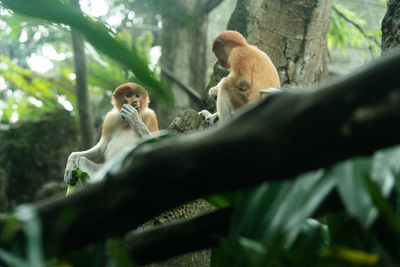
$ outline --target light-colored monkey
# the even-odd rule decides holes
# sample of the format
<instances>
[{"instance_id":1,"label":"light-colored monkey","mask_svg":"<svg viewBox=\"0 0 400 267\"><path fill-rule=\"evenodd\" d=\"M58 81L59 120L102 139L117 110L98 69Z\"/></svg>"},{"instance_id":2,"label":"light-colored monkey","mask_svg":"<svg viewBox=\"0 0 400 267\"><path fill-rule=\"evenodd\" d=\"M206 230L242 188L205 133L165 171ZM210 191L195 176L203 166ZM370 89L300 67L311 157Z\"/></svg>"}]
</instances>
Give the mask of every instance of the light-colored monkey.
<instances>
[{"instance_id":1,"label":"light-colored monkey","mask_svg":"<svg viewBox=\"0 0 400 267\"><path fill-rule=\"evenodd\" d=\"M112 99L114 109L107 113L103 123L102 131L102 135L99 141L95 146L88 150L79 152L73 152L68 158L67 165L65 170L64 181L69 184L74 185L76 182L76 177L72 177L73 170L78 167L93 177L97 170L124 148L129 147L137 142L140 138L153 133L158 133L158 123L156 115L153 110L149 109L148 105L150 101L147 91L139 85L134 83L126 83L117 87L114 92Z\"/></svg>"},{"instance_id":2,"label":"light-colored monkey","mask_svg":"<svg viewBox=\"0 0 400 267\"><path fill-rule=\"evenodd\" d=\"M216 106L218 113L212 114L205 109L199 113L211 124L215 123L218 119L223 120L227 118L237 109L248 103L254 102L260 98L259 91L264 89L280 87L280 82L277 70L268 56L256 47L247 43L245 39L239 32L233 31L222 31L213 41L212 46L212 50L217 59L217 64L230 71L227 77L222 78L218 84L209 90L209 95L217 101Z\"/></svg>"}]
</instances>

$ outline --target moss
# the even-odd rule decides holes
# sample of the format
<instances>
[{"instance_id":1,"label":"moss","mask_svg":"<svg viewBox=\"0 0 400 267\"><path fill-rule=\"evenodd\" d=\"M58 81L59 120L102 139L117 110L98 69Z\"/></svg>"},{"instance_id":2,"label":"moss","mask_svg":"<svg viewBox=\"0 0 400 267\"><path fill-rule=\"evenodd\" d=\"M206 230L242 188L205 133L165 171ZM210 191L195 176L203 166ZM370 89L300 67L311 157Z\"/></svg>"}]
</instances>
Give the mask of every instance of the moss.
<instances>
[{"instance_id":1,"label":"moss","mask_svg":"<svg viewBox=\"0 0 400 267\"><path fill-rule=\"evenodd\" d=\"M238 0L237 4L234 11L233 12L228 23L227 29L230 30L234 30L240 32L246 39L247 37L247 25L249 21L249 5L248 0Z\"/></svg>"},{"instance_id":2,"label":"moss","mask_svg":"<svg viewBox=\"0 0 400 267\"><path fill-rule=\"evenodd\" d=\"M77 140L77 127L75 119L66 111L58 111L50 114L47 114L36 121L24 122L14 125L8 130L0 133L0 165L4 171L6 182L6 193L9 203L17 204L33 201L37 192L43 184L49 181L62 181L65 166L68 154L76 148Z\"/></svg>"}]
</instances>

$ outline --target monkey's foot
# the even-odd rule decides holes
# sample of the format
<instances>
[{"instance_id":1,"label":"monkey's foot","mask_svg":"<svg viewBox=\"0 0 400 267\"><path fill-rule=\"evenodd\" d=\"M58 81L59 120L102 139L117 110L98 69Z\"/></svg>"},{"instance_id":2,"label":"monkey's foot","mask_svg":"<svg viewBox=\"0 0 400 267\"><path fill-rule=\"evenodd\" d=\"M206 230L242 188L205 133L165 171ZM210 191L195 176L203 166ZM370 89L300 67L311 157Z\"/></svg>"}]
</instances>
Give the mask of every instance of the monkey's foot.
<instances>
[{"instance_id":1,"label":"monkey's foot","mask_svg":"<svg viewBox=\"0 0 400 267\"><path fill-rule=\"evenodd\" d=\"M206 110L203 110L199 112L199 115L202 116L205 121L207 126L213 125L216 124L219 119L218 114L219 113L215 113L213 114Z\"/></svg>"}]
</instances>

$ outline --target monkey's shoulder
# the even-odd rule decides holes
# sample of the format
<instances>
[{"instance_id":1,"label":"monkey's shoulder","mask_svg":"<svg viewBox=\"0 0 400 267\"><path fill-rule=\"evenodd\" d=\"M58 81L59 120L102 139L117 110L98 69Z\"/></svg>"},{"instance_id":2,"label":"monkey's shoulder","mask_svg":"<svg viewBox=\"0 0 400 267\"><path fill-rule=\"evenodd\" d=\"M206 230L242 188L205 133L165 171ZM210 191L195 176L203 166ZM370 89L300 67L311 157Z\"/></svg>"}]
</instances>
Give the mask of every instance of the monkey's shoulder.
<instances>
[{"instance_id":1,"label":"monkey's shoulder","mask_svg":"<svg viewBox=\"0 0 400 267\"><path fill-rule=\"evenodd\" d=\"M142 120L146 125L150 131L151 132L155 132L159 131L158 124L158 122L156 114L152 109L148 108L142 112L141 116Z\"/></svg>"},{"instance_id":2,"label":"monkey's shoulder","mask_svg":"<svg viewBox=\"0 0 400 267\"><path fill-rule=\"evenodd\" d=\"M156 115L154 111L155 110L153 110L150 108L145 108L147 109L143 111L143 115L148 116L154 116Z\"/></svg>"},{"instance_id":3,"label":"monkey's shoulder","mask_svg":"<svg viewBox=\"0 0 400 267\"><path fill-rule=\"evenodd\" d=\"M115 109L113 109L106 114L103 124L103 132L105 131L109 132L108 131L116 130L115 129L120 127L122 122L123 122L123 119L122 119L119 111Z\"/></svg>"}]
</instances>

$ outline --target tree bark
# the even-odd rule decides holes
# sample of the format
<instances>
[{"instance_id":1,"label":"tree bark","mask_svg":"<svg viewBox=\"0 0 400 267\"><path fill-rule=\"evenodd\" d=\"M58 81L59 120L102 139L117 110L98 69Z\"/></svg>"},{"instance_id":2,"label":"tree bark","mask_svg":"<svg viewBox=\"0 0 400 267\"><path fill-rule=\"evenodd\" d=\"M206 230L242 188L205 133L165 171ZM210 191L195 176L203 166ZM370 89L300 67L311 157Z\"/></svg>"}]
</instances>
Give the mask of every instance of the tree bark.
<instances>
[{"instance_id":1,"label":"tree bark","mask_svg":"<svg viewBox=\"0 0 400 267\"><path fill-rule=\"evenodd\" d=\"M166 67L183 83L195 89L199 95L203 94L205 90L207 65L206 67L207 36L208 14L222 0L174 0L172 5L169 1L163 8L162 20L161 47L162 45L161 65ZM167 110L160 108L158 115L161 128L166 128L171 121L180 113L186 109L190 108L198 110L202 108L197 101L193 101L191 95L182 90L180 86L169 80L171 79L164 79L171 87L175 101L175 108ZM167 74L162 72L163 76Z\"/></svg>"},{"instance_id":2,"label":"tree bark","mask_svg":"<svg viewBox=\"0 0 400 267\"><path fill-rule=\"evenodd\" d=\"M400 45L400 2L397 0L389 0L387 4L387 11L382 22L382 41L381 46L382 52L384 52Z\"/></svg>"},{"instance_id":3,"label":"tree bark","mask_svg":"<svg viewBox=\"0 0 400 267\"><path fill-rule=\"evenodd\" d=\"M81 134L81 149L87 149L93 146L94 142L94 134L93 121L91 112L91 108L89 99L88 86L88 75L85 52L84 45L84 41L81 35L73 29L72 29L71 33L72 37L73 48L74 54L74 62L76 78L76 92L78 112L79 118L79 122ZM80 9L79 0L74 0L72 1L76 8Z\"/></svg>"},{"instance_id":4,"label":"tree bark","mask_svg":"<svg viewBox=\"0 0 400 267\"><path fill-rule=\"evenodd\" d=\"M218 237L227 234L232 211L232 209L228 208L202 215L197 217L158 226L144 232L135 232L127 235L124 241L124 247L130 253L137 263L144 264L160 260L192 251L196 251L214 246L218 244ZM206 266L197 264L193 266Z\"/></svg>"},{"instance_id":5,"label":"tree bark","mask_svg":"<svg viewBox=\"0 0 400 267\"><path fill-rule=\"evenodd\" d=\"M282 86L289 85L312 85L326 78L327 76L327 51L326 38L330 25L330 17L332 5L332 0L316 0L294 1L270 0L259 1L250 0L248 6L249 17L247 31L249 43L252 43L267 53L277 68L280 76Z\"/></svg>"},{"instance_id":6,"label":"tree bark","mask_svg":"<svg viewBox=\"0 0 400 267\"><path fill-rule=\"evenodd\" d=\"M316 91L305 93L283 93L271 96L257 105L248 106L231 121L201 132L175 137L150 145L143 145L132 152L123 162L123 166L120 170L104 169L104 180L85 188L69 197L51 200L33 205L42 223L47 257L60 253L59 249L70 250L114 234L122 234L166 210L188 201L208 194L251 186L267 180L280 180L289 179L301 173L330 165L347 158L371 153L377 149L400 143L400 77L397 72L400 67L400 50L388 57L382 57L375 64L336 82L322 85ZM13 240L0 240L0 247L8 244ZM0 221L0 229L4 228L4 222ZM57 249L53 244L60 244Z\"/></svg>"}]
</instances>

